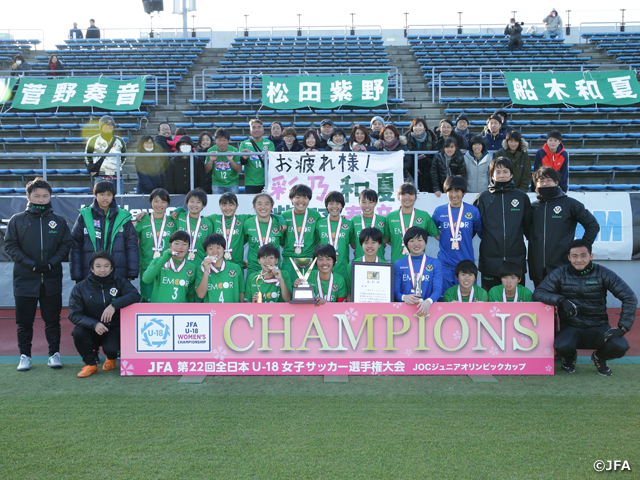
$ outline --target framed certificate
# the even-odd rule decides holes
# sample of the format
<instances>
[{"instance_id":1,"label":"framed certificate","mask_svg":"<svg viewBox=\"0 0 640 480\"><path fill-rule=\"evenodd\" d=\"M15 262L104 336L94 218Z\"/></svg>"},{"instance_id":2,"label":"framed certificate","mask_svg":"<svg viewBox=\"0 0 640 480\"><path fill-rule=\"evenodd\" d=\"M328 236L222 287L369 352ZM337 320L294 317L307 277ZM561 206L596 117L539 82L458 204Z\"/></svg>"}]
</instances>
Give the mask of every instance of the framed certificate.
<instances>
[{"instance_id":1,"label":"framed certificate","mask_svg":"<svg viewBox=\"0 0 640 480\"><path fill-rule=\"evenodd\" d=\"M394 296L393 292L394 284L394 275L393 264L387 263L374 263L352 262L352 275L351 298L353 303L390 303L394 301Z\"/></svg>"}]
</instances>

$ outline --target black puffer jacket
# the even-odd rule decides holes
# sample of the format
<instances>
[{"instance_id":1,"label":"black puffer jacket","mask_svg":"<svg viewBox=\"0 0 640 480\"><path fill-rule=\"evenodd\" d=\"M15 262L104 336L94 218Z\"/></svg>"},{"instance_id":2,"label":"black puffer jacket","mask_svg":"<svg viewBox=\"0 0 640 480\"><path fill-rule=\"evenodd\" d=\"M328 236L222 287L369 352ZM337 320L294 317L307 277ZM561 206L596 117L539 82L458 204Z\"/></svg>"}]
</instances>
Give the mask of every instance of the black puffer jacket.
<instances>
[{"instance_id":1,"label":"black puffer jacket","mask_svg":"<svg viewBox=\"0 0 640 480\"><path fill-rule=\"evenodd\" d=\"M100 283L97 276L92 273L84 280L73 287L69 301L69 320L75 324L93 330L100 321L103 311L112 304L116 311L112 317L111 322L105 325L109 326L120 326L120 309L139 302L141 297L136 288L125 278L114 276L112 272L106 279L106 283Z\"/></svg>"},{"instance_id":2,"label":"black puffer jacket","mask_svg":"<svg viewBox=\"0 0 640 480\"><path fill-rule=\"evenodd\" d=\"M420 154L418 157L418 183L419 191L424 192L434 192L431 175L431 167L433 160L434 154ZM426 137L424 141L420 142L415 139L413 132L409 132L407 135L407 146L409 151L424 151L435 150L435 145L437 138L434 132L427 128L426 133Z\"/></svg>"},{"instance_id":3,"label":"black puffer jacket","mask_svg":"<svg viewBox=\"0 0 640 480\"><path fill-rule=\"evenodd\" d=\"M120 210L114 199L111 204L109 210L109 231L106 235L108 241L104 242L105 236L105 214L95 199L90 207L96 232L96 245L95 250L90 235L87 230L83 214L79 215L72 230L73 242L70 255L70 270L71 278L77 281L85 279L90 274L90 258L95 251L107 250L113 255L115 263L115 275L127 278L136 278L139 273L139 257L137 235L129 215L128 219L116 233L112 241L113 226Z\"/></svg>"},{"instance_id":4,"label":"black puffer jacket","mask_svg":"<svg viewBox=\"0 0 640 480\"><path fill-rule=\"evenodd\" d=\"M444 151L440 151L435 155L431 165L431 181L434 191L438 191L442 192L444 188L444 183L448 176L455 175L459 175L467 179L467 172L466 165L463 154L457 149L454 155L447 166L447 159Z\"/></svg>"},{"instance_id":5,"label":"black puffer jacket","mask_svg":"<svg viewBox=\"0 0 640 480\"><path fill-rule=\"evenodd\" d=\"M25 211L15 215L10 219L5 235L5 250L14 262L13 282L15 296L40 297L40 284L44 282L46 295L56 295L62 292L63 269L61 263L67 256L71 248L71 232L64 218L54 213L51 203L44 205L34 205L29 203ZM45 262L51 265L51 270L44 273L37 273L33 271L36 262Z\"/></svg>"},{"instance_id":6,"label":"black puffer jacket","mask_svg":"<svg viewBox=\"0 0 640 480\"><path fill-rule=\"evenodd\" d=\"M454 131L449 135L456 140L456 144L460 150L466 149L464 140L461 135L458 134ZM434 149L439 151L443 149L444 147L445 138L441 136L438 131L438 138L435 144Z\"/></svg>"},{"instance_id":7,"label":"black puffer jacket","mask_svg":"<svg viewBox=\"0 0 640 480\"><path fill-rule=\"evenodd\" d=\"M577 222L585 228L583 239L592 245L600 229L598 222L585 206L577 200L569 197L557 186L555 193L545 199L542 195L538 195L538 200L532 203L532 226L530 234L528 251L529 275L534 282L540 282L544 277L544 268L549 273L555 269L568 264L568 246L574 239Z\"/></svg>"},{"instance_id":8,"label":"black puffer jacket","mask_svg":"<svg viewBox=\"0 0 640 480\"><path fill-rule=\"evenodd\" d=\"M533 293L533 300L558 307L563 299L571 300L578 308L578 315L569 319L563 309L559 309L560 324L580 328L590 328L609 324L606 306L607 290L622 302L622 306L618 325L630 330L634 322L637 303L637 297L630 287L617 275L607 268L597 264L591 263L582 271L578 271L570 265L564 266L555 270L547 276Z\"/></svg>"},{"instance_id":9,"label":"black puffer jacket","mask_svg":"<svg viewBox=\"0 0 640 480\"><path fill-rule=\"evenodd\" d=\"M480 210L483 229L479 254L479 270L485 275L498 275L500 268L505 261L515 262L522 266L524 274L526 270L526 249L523 236L530 237L531 221L531 205L527 194L515 188L513 181L505 182L496 182L492 180L488 189L477 196L472 204Z\"/></svg>"}]
</instances>

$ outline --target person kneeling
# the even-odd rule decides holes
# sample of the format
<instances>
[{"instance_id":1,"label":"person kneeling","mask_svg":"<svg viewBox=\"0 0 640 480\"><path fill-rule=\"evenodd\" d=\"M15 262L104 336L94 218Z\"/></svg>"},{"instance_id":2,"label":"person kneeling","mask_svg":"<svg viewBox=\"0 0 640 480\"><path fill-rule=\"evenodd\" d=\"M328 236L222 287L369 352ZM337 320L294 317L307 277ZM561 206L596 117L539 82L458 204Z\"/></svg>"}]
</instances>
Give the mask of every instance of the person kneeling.
<instances>
[{"instance_id":1,"label":"person kneeling","mask_svg":"<svg viewBox=\"0 0 640 480\"><path fill-rule=\"evenodd\" d=\"M521 266L514 262L504 262L500 269L499 274L502 285L497 285L489 290L488 297L488 302L532 302L532 292L524 286L518 283L522 281L523 275L523 271Z\"/></svg>"},{"instance_id":2,"label":"person kneeling","mask_svg":"<svg viewBox=\"0 0 640 480\"><path fill-rule=\"evenodd\" d=\"M250 272L247 276L245 291L245 301L255 303L268 303L289 302L291 299L291 283L289 273L279 269L278 264L280 260L280 254L278 248L270 244L266 244L259 248L257 255L258 262L262 270Z\"/></svg>"},{"instance_id":3,"label":"person kneeling","mask_svg":"<svg viewBox=\"0 0 640 480\"><path fill-rule=\"evenodd\" d=\"M332 271L337 261L337 257L335 249L331 244L324 244L316 247L313 254L313 258L317 260L316 266L317 272L314 276L313 271L308 280L316 293L316 307L327 303L344 302L347 296L346 282L343 276ZM303 279L297 278L294 284L294 288L298 287Z\"/></svg>"},{"instance_id":4,"label":"person kneeling","mask_svg":"<svg viewBox=\"0 0 640 480\"><path fill-rule=\"evenodd\" d=\"M78 374L79 378L87 377L97 372L96 359L96 352L101 345L107 358L102 368L104 372L115 369L117 356L120 349L120 309L140 301L140 295L136 289L127 279L114 276L114 259L108 252L102 251L93 254L90 260L90 273L88 277L74 286L69 301L69 320L75 324L72 334L76 348L86 364Z\"/></svg>"},{"instance_id":5,"label":"person kneeling","mask_svg":"<svg viewBox=\"0 0 640 480\"><path fill-rule=\"evenodd\" d=\"M219 234L212 234L207 236L203 242L203 247L207 255L204 259L196 275L196 295L206 303L242 303L244 299L244 291L243 272L240 266L224 259L226 244L224 237Z\"/></svg>"},{"instance_id":6,"label":"person kneeling","mask_svg":"<svg viewBox=\"0 0 640 480\"><path fill-rule=\"evenodd\" d=\"M486 291L475 284L477 278L478 270L474 262L470 260L462 260L457 265L455 269L455 276L459 284L451 287L444 293L444 302L487 302L487 295Z\"/></svg>"}]
</instances>

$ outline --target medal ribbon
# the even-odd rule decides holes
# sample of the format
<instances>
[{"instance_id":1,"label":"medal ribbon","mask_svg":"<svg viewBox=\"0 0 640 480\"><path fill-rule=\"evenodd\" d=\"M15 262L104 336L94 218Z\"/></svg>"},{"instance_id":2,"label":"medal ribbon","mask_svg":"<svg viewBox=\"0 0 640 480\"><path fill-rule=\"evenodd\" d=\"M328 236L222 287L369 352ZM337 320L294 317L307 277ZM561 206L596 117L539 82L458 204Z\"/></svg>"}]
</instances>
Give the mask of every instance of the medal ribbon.
<instances>
[{"instance_id":1,"label":"medal ribbon","mask_svg":"<svg viewBox=\"0 0 640 480\"><path fill-rule=\"evenodd\" d=\"M264 246L264 245L269 243L270 239L270 235L272 227L273 220L271 216L267 225L266 237L263 237L261 232L260 223L257 216L255 218L255 225L260 247Z\"/></svg>"},{"instance_id":2,"label":"medal ribbon","mask_svg":"<svg viewBox=\"0 0 640 480\"><path fill-rule=\"evenodd\" d=\"M164 268L170 268L175 272L177 273L181 271L184 267L186 263L186 259L182 259L184 260L182 262L176 269L175 264L173 257L165 264Z\"/></svg>"},{"instance_id":3,"label":"medal ribbon","mask_svg":"<svg viewBox=\"0 0 640 480\"><path fill-rule=\"evenodd\" d=\"M318 292L321 297L330 302L331 294L331 293L333 289L334 277L333 273L331 273L331 274L328 286L328 291L327 295L324 295L322 288L321 280L319 272L317 274L317 282Z\"/></svg>"},{"instance_id":4,"label":"medal ribbon","mask_svg":"<svg viewBox=\"0 0 640 480\"><path fill-rule=\"evenodd\" d=\"M507 302L506 289L503 288L503 302ZM518 291L516 286L516 290L514 299L514 303L517 303L518 301Z\"/></svg>"},{"instance_id":5,"label":"medal ribbon","mask_svg":"<svg viewBox=\"0 0 640 480\"><path fill-rule=\"evenodd\" d=\"M416 277L414 268L413 263L413 257L408 257L408 263L411 277L412 285L412 293L415 293L415 287ZM419 272L421 280L426 266L426 261L427 257L426 254L423 254Z\"/></svg>"},{"instance_id":6,"label":"medal ribbon","mask_svg":"<svg viewBox=\"0 0 640 480\"><path fill-rule=\"evenodd\" d=\"M153 214L151 214L150 222L151 226L152 233L154 246L152 250L155 252L162 253L162 240L166 226L167 218L166 212L163 216L162 222L159 234L157 233L156 228L155 219L153 218Z\"/></svg>"},{"instance_id":7,"label":"medal ribbon","mask_svg":"<svg viewBox=\"0 0 640 480\"><path fill-rule=\"evenodd\" d=\"M187 231L191 238L191 244L189 252L194 253L197 251L196 246L198 235L199 230L201 225L202 217L200 214L198 217L194 232L192 235L191 228L191 218L188 214L187 216L186 222L187 226Z\"/></svg>"},{"instance_id":8,"label":"medal ribbon","mask_svg":"<svg viewBox=\"0 0 640 480\"><path fill-rule=\"evenodd\" d=\"M306 209L303 219L300 233L298 233L298 230L295 212L292 212L292 216L293 232L295 241L294 242L294 247L300 248L304 248L304 229L308 219L308 209Z\"/></svg>"},{"instance_id":9,"label":"medal ribbon","mask_svg":"<svg viewBox=\"0 0 640 480\"><path fill-rule=\"evenodd\" d=\"M409 227L407 228L406 229L405 224L404 215L401 208L399 211L399 218L401 227L402 237L402 247L406 247L406 246L403 239L404 235L408 229L412 227L415 219L415 208L413 208L411 214L409 223Z\"/></svg>"},{"instance_id":10,"label":"medal ribbon","mask_svg":"<svg viewBox=\"0 0 640 480\"><path fill-rule=\"evenodd\" d=\"M365 256L363 256L359 259L361 260L355 260L358 261L365 262L366 264ZM379 263L379 259L377 255L374 263Z\"/></svg>"},{"instance_id":11,"label":"medal ribbon","mask_svg":"<svg viewBox=\"0 0 640 480\"><path fill-rule=\"evenodd\" d=\"M225 252L231 254L232 252L231 244L233 240L234 232L234 228L236 224L236 215L234 214L231 220L231 224L228 235L226 229L226 219L228 218L223 215L222 222L222 233L226 243Z\"/></svg>"},{"instance_id":12,"label":"medal ribbon","mask_svg":"<svg viewBox=\"0 0 640 480\"><path fill-rule=\"evenodd\" d=\"M449 228L451 235L450 241L453 245L454 242L461 242L461 233L460 235L461 222L464 211L464 206L463 202L459 208L457 219L454 228L453 216L451 204L447 204L447 209L449 224Z\"/></svg>"},{"instance_id":13,"label":"medal ribbon","mask_svg":"<svg viewBox=\"0 0 640 480\"><path fill-rule=\"evenodd\" d=\"M457 297L459 302L463 302L463 297L461 292L460 285L458 285L457 293ZM472 285L471 289L468 302L470 303L473 301L474 295L474 288Z\"/></svg>"},{"instance_id":14,"label":"medal ribbon","mask_svg":"<svg viewBox=\"0 0 640 480\"><path fill-rule=\"evenodd\" d=\"M371 219L371 223L370 226L371 228L375 227L376 221L376 214L374 213ZM361 228L363 229L367 228L365 224L365 219L364 214L362 214L361 219Z\"/></svg>"},{"instance_id":15,"label":"medal ribbon","mask_svg":"<svg viewBox=\"0 0 640 480\"><path fill-rule=\"evenodd\" d=\"M327 223L328 243L333 246L336 251L336 255L338 255L339 234L341 230L342 224L342 218L340 215L335 235L335 239L334 241L331 226L331 221L329 217L327 217Z\"/></svg>"},{"instance_id":16,"label":"medal ribbon","mask_svg":"<svg viewBox=\"0 0 640 480\"><path fill-rule=\"evenodd\" d=\"M223 258L221 267L219 270L213 265L213 261L210 265L209 273L215 272L213 273L218 273L225 270L226 265L225 261ZM205 272L204 268L203 263L202 263L200 268L203 273Z\"/></svg>"}]
</instances>

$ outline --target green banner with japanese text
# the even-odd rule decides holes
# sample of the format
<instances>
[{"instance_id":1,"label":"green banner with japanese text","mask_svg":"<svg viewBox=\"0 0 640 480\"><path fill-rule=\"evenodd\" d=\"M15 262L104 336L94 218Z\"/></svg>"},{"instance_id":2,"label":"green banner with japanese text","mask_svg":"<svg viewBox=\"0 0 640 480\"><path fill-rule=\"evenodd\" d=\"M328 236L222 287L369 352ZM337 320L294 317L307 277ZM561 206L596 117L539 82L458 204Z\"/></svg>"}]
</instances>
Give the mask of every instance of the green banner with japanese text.
<instances>
[{"instance_id":1,"label":"green banner with japanese text","mask_svg":"<svg viewBox=\"0 0 640 480\"><path fill-rule=\"evenodd\" d=\"M578 106L584 106L597 104L614 105L628 105L640 102L640 86L633 70L600 72L592 71L561 73L546 72L542 73L522 72L505 72L504 74L511 101L515 104L535 106L557 104L566 104Z\"/></svg>"},{"instance_id":2,"label":"green banner with japanese text","mask_svg":"<svg viewBox=\"0 0 640 480\"><path fill-rule=\"evenodd\" d=\"M388 96L388 81L387 74L357 75L315 76L288 76L278 77L262 76L262 104L266 107L274 109L296 109L305 107L326 108L334 108L345 105L371 108L386 104Z\"/></svg>"},{"instance_id":3,"label":"green banner with japanese text","mask_svg":"<svg viewBox=\"0 0 640 480\"><path fill-rule=\"evenodd\" d=\"M14 87L17 81L17 77L0 77L0 104L5 103L11 99L11 94Z\"/></svg>"},{"instance_id":4,"label":"green banner with japanese text","mask_svg":"<svg viewBox=\"0 0 640 480\"><path fill-rule=\"evenodd\" d=\"M78 78L72 77L57 79L47 79L27 78L23 77L16 93L12 104L12 108L27 110L37 110L61 107L97 107L110 110L123 111L139 109L145 90L146 78L137 78L129 80L113 80L105 78Z\"/></svg>"}]
</instances>

